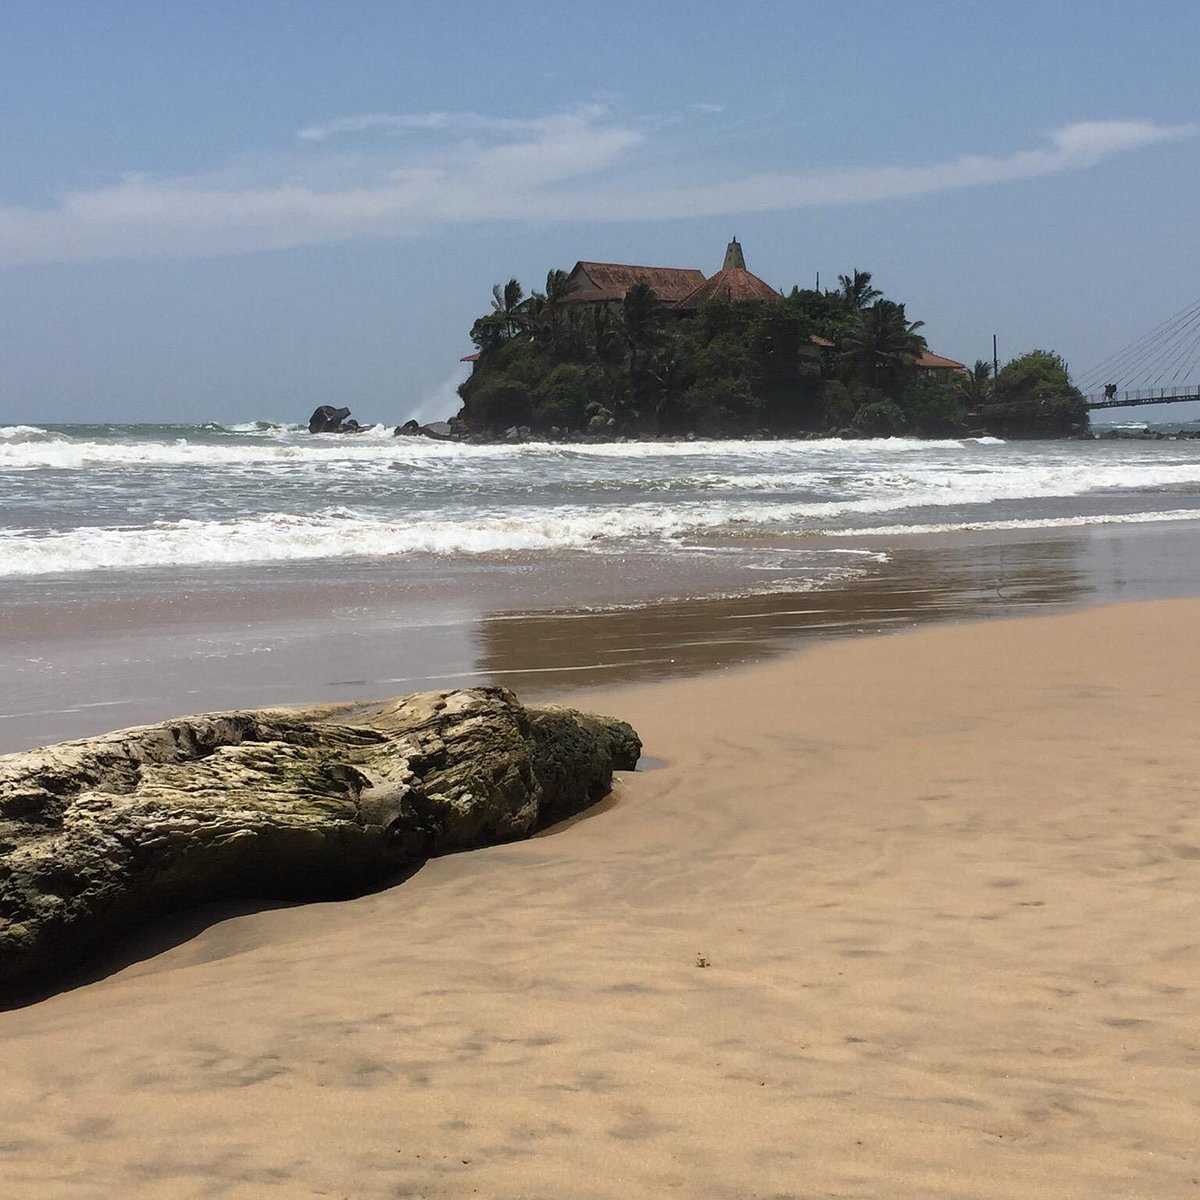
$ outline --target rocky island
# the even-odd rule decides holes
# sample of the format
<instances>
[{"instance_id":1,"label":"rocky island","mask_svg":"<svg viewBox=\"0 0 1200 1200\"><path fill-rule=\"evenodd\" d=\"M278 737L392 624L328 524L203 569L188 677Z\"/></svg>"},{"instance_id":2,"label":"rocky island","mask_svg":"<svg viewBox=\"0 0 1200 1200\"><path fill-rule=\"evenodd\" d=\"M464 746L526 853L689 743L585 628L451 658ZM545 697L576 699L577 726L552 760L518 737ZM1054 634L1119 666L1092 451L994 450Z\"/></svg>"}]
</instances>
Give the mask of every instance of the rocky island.
<instances>
[{"instance_id":1,"label":"rocky island","mask_svg":"<svg viewBox=\"0 0 1200 1200\"><path fill-rule=\"evenodd\" d=\"M626 723L553 706L525 707L506 688L486 688L414 694L381 703L206 714L0 757L0 1000L58 974L124 931L168 912L215 899L323 899L359 894L431 856L524 837L589 806L610 792L613 771L634 769L642 744Z\"/></svg>"},{"instance_id":2,"label":"rocky island","mask_svg":"<svg viewBox=\"0 0 1200 1200\"><path fill-rule=\"evenodd\" d=\"M1087 406L1057 353L1033 350L995 371L992 363L965 364L932 352L904 304L884 297L865 270L839 276L838 288L778 290L748 270L742 246L735 237L718 272L708 278L700 270L578 261L571 271L551 270L543 291L527 296L516 278L494 288L491 310L473 325L472 374L459 390L464 405L454 424L459 436L492 439L516 432L520 437L722 437L832 435L855 436L992 434L1007 437L1077 436L1087 429Z\"/></svg>"}]
</instances>

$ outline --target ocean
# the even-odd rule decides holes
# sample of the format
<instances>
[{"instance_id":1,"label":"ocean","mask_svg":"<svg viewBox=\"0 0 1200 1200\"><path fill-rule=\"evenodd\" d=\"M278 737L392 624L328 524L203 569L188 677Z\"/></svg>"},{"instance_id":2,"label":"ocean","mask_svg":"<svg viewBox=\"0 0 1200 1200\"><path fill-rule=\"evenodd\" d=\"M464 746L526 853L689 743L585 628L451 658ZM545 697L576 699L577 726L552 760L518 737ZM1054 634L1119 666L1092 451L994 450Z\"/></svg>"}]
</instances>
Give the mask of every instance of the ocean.
<instances>
[{"instance_id":1,"label":"ocean","mask_svg":"<svg viewBox=\"0 0 1200 1200\"><path fill-rule=\"evenodd\" d=\"M0 750L203 708L388 694L430 684L491 679L540 689L666 674L745 660L801 631L880 629L933 616L1190 591L1200 511L1200 441L1003 442L993 438L473 445L394 437L383 426L357 435L310 435L298 425L230 424L0 426L0 649L8 679L0 709Z\"/></svg>"}]
</instances>

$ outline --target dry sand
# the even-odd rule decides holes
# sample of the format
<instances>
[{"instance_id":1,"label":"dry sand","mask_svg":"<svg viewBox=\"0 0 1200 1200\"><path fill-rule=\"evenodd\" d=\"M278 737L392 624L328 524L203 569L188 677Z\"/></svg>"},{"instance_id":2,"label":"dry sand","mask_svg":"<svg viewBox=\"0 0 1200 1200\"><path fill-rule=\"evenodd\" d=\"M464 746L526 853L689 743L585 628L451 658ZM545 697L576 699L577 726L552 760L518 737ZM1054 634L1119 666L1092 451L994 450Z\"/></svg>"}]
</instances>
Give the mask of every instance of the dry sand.
<instances>
[{"instance_id":1,"label":"dry sand","mask_svg":"<svg viewBox=\"0 0 1200 1200\"><path fill-rule=\"evenodd\" d=\"M1200 805L1196 673L1200 602L1111 607L1072 615L940 628L826 645L769 665L591 696L592 705L632 719L661 766L623 778L613 803L535 841L434 861L400 888L349 903L267 911L226 921L98 983L0 1017L0 1192L7 1200L108 1197L525 1197L554 1200L642 1197L1200 1197Z\"/></svg>"}]
</instances>

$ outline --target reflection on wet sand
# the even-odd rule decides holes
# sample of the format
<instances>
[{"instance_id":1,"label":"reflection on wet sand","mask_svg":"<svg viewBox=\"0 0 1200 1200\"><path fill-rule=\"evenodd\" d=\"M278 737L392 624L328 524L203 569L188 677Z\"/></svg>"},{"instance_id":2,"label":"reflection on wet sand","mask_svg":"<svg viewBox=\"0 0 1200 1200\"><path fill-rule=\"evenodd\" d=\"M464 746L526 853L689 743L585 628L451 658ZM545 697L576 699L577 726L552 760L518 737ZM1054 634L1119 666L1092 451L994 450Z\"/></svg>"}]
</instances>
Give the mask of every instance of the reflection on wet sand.
<instances>
[{"instance_id":1,"label":"reflection on wet sand","mask_svg":"<svg viewBox=\"0 0 1200 1200\"><path fill-rule=\"evenodd\" d=\"M592 611L569 610L494 614L481 621L476 670L480 675L525 691L551 691L692 675L715 668L762 659L809 637L837 637L906 627L933 621L1009 615L1029 608L1075 604L1089 597L1094 582L1079 562L1081 539L1064 538L1011 545L914 546L898 551L868 577L818 590L703 600L688 600Z\"/></svg>"},{"instance_id":2,"label":"reflection on wet sand","mask_svg":"<svg viewBox=\"0 0 1200 1200\"><path fill-rule=\"evenodd\" d=\"M335 583L300 572L273 572L210 590L161 586L157 593L140 575L113 581L111 597L43 596L23 607L0 604L0 661L7 683L0 709L0 753L194 712L382 697L432 688L504 683L527 697L564 697L571 689L690 676L715 668L763 659L811 638L889 630L937 620L973 619L1074 604L1194 595L1200 550L1200 523L1146 526L1101 526L1072 531L962 532L934 537L816 539L821 551L814 559L813 538L774 536L769 544L683 557L645 553L612 559L583 555L505 562L467 576L408 578L387 564L367 563ZM806 563L818 562L818 577L828 579L826 554L849 552L856 568L844 580L805 590ZM760 583L769 564L779 591L731 598L750 583ZM688 593L726 598L656 600Z\"/></svg>"}]
</instances>

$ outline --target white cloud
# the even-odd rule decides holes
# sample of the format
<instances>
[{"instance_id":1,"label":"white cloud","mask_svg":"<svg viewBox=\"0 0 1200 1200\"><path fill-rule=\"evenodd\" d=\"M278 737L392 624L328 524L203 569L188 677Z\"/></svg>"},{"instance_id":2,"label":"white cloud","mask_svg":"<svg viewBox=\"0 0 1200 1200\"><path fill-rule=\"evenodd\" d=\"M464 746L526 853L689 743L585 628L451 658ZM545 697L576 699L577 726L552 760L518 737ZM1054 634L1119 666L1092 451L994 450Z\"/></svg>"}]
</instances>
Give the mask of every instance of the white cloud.
<instances>
[{"instance_id":1,"label":"white cloud","mask_svg":"<svg viewBox=\"0 0 1200 1200\"><path fill-rule=\"evenodd\" d=\"M1077 122L1049 133L1044 146L999 156L972 155L924 165L859 167L820 172L767 172L723 182L711 182L702 187L669 187L646 191L640 196L641 215L705 216L751 212L782 211L800 208L893 200L993 184L1008 183L1086 169L1120 153L1195 135L1195 126L1168 126L1146 121ZM588 218L597 219L631 217L627 197L619 195L592 195Z\"/></svg>"},{"instance_id":2,"label":"white cloud","mask_svg":"<svg viewBox=\"0 0 1200 1200\"><path fill-rule=\"evenodd\" d=\"M444 128L451 122L451 114L440 112L430 112L422 114L396 115L388 114L362 114L335 119L299 130L296 135L300 140L315 141L324 141L335 135L376 130L395 132L410 130L435 130Z\"/></svg>"},{"instance_id":3,"label":"white cloud","mask_svg":"<svg viewBox=\"0 0 1200 1200\"><path fill-rule=\"evenodd\" d=\"M106 187L68 193L46 207L0 207L0 264L121 257L195 256L333 242L360 237L402 236L447 223L499 221L641 220L772 211L906 198L957 189L1018 181L1089 168L1120 153L1192 135L1194 128L1137 121L1079 122L1051 132L1038 146L1001 155L972 155L924 164L853 167L828 171L781 170L721 179L710 164L697 164L686 187L665 181L683 174L674 160L669 176L660 164L676 153L667 122L655 127L616 118L607 108L594 104L530 119L481 116L473 113L367 114L341 118L299 130L300 147L287 156L230 164L205 176L162 178L133 173ZM388 137L350 155L324 145L358 133L418 136Z\"/></svg>"},{"instance_id":4,"label":"white cloud","mask_svg":"<svg viewBox=\"0 0 1200 1200\"><path fill-rule=\"evenodd\" d=\"M609 114L606 107L595 102L569 109L561 113L535 118L514 118L491 116L470 112L453 113L438 111L410 114L360 114L335 119L299 130L296 135L300 140L321 142L336 136L366 132L398 135L415 131L447 131L459 135L490 134L517 136L531 136L570 123L602 120Z\"/></svg>"}]
</instances>

